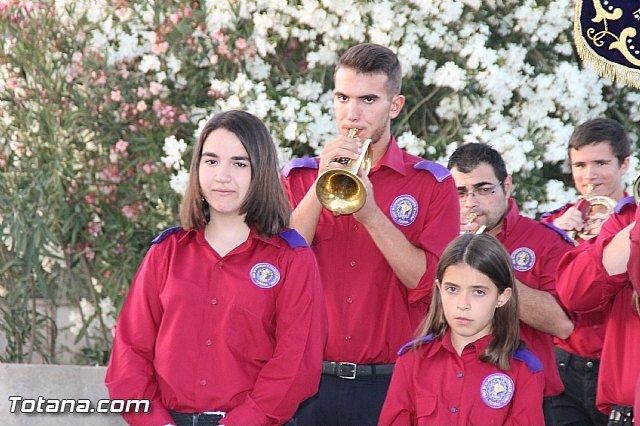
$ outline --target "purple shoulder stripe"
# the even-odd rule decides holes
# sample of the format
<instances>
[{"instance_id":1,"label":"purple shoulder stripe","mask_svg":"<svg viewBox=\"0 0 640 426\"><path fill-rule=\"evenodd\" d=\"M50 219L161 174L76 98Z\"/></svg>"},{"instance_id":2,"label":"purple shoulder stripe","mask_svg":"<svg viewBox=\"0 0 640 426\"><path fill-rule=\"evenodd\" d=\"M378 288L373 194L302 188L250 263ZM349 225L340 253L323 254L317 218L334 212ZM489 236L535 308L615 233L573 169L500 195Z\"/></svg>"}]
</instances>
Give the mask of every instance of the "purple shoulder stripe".
<instances>
[{"instance_id":1,"label":"purple shoulder stripe","mask_svg":"<svg viewBox=\"0 0 640 426\"><path fill-rule=\"evenodd\" d=\"M428 171L435 177L438 182L441 182L450 176L450 171L445 167L435 162L426 160L422 160L414 165L414 169L424 170Z\"/></svg>"},{"instance_id":2,"label":"purple shoulder stripe","mask_svg":"<svg viewBox=\"0 0 640 426\"><path fill-rule=\"evenodd\" d=\"M304 247L308 246L306 241L296 230L292 229L288 229L282 232L278 235L288 243L290 247L294 249L298 247Z\"/></svg>"},{"instance_id":3,"label":"purple shoulder stripe","mask_svg":"<svg viewBox=\"0 0 640 426\"><path fill-rule=\"evenodd\" d=\"M164 231L153 239L150 244L158 244L162 242L165 239L172 234L177 232L183 228L179 226L176 226L169 228Z\"/></svg>"},{"instance_id":4,"label":"purple shoulder stripe","mask_svg":"<svg viewBox=\"0 0 640 426\"><path fill-rule=\"evenodd\" d=\"M541 214L540 219L542 219L564 210L568 209L570 206L569 204L565 204L565 205L545 213Z\"/></svg>"},{"instance_id":5,"label":"purple shoulder stripe","mask_svg":"<svg viewBox=\"0 0 640 426\"><path fill-rule=\"evenodd\" d=\"M424 343L432 341L435 339L435 335L432 333L428 335L418 339L415 339L407 343L400 348L397 353L399 357L400 356L407 352L414 344L420 341Z\"/></svg>"},{"instance_id":6,"label":"purple shoulder stripe","mask_svg":"<svg viewBox=\"0 0 640 426\"><path fill-rule=\"evenodd\" d=\"M302 158L296 158L289 161L285 166L282 171L282 173L285 177L288 176L292 169L297 168L313 168L317 170L318 166L316 158L310 157L304 157Z\"/></svg>"},{"instance_id":7,"label":"purple shoulder stripe","mask_svg":"<svg viewBox=\"0 0 640 426\"><path fill-rule=\"evenodd\" d=\"M537 373L535 372L543 371L543 367L541 361L537 358L535 354L529 350L520 348L513 353L512 357L526 363L532 373Z\"/></svg>"},{"instance_id":8,"label":"purple shoulder stripe","mask_svg":"<svg viewBox=\"0 0 640 426\"><path fill-rule=\"evenodd\" d=\"M553 230L562 236L564 240L573 245L574 241L567 233L567 232L557 227L551 223L549 222L538 222L545 226Z\"/></svg>"},{"instance_id":9,"label":"purple shoulder stripe","mask_svg":"<svg viewBox=\"0 0 640 426\"><path fill-rule=\"evenodd\" d=\"M618 202L618 204L614 207L614 211L619 214L625 206L631 203L635 203L634 197L632 196L627 196L629 197L625 197Z\"/></svg>"}]
</instances>

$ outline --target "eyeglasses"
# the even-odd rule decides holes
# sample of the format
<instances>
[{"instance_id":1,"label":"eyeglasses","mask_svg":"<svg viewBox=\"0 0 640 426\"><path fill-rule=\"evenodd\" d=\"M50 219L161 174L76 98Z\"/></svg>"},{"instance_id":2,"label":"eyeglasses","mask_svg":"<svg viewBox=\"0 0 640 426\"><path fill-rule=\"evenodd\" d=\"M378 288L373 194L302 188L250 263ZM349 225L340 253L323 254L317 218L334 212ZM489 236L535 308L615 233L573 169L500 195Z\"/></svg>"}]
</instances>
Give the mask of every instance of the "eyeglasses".
<instances>
[{"instance_id":1,"label":"eyeglasses","mask_svg":"<svg viewBox=\"0 0 640 426\"><path fill-rule=\"evenodd\" d=\"M494 185L485 185L476 187L471 191L469 191L465 188L458 188L458 196L460 200L466 199L471 194L474 198L481 197L485 197L495 193L500 185L504 182L500 181Z\"/></svg>"}]
</instances>

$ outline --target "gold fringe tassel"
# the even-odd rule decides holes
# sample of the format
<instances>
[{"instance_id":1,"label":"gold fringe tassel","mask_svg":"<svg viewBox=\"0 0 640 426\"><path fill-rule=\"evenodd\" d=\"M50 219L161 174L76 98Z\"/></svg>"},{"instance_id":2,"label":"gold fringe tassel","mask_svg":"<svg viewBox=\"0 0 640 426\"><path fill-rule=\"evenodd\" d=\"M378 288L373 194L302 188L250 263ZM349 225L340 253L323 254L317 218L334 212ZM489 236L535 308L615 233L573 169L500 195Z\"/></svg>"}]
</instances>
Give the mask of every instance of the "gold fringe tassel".
<instances>
[{"instance_id":1,"label":"gold fringe tassel","mask_svg":"<svg viewBox=\"0 0 640 426\"><path fill-rule=\"evenodd\" d=\"M599 75L628 86L640 89L640 69L632 68L610 61L595 53L583 37L580 19L580 14L582 7L582 0L578 0L576 5L574 21L574 40L578 54L581 60L589 65Z\"/></svg>"}]
</instances>

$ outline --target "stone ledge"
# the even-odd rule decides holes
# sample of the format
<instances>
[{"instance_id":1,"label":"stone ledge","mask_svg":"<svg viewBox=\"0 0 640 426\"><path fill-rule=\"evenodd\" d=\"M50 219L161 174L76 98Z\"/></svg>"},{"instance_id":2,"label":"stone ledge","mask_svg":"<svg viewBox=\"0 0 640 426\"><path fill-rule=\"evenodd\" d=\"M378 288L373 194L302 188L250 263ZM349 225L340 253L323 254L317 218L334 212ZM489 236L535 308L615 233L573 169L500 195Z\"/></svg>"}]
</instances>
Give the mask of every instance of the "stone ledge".
<instances>
[{"instance_id":1,"label":"stone ledge","mask_svg":"<svg viewBox=\"0 0 640 426\"><path fill-rule=\"evenodd\" d=\"M89 400L94 404L101 399L108 399L108 394L104 382L106 367L96 367L64 365L16 364L6 364L0 363L0 423L4 426L84 426L89 424L93 426L121 426L126 424L118 414L90 413L10 413L11 403L8 396L19 396L24 399L36 400L40 396L46 399L77 399Z\"/></svg>"}]
</instances>

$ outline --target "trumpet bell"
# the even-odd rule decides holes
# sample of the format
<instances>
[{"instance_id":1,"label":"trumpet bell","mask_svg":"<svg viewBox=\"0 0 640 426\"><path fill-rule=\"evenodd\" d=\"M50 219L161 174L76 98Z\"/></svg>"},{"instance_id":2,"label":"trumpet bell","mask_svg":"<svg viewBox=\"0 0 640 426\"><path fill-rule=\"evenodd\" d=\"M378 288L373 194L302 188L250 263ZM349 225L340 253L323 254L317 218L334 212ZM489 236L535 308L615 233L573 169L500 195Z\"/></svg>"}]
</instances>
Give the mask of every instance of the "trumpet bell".
<instances>
[{"instance_id":1,"label":"trumpet bell","mask_svg":"<svg viewBox=\"0 0 640 426\"><path fill-rule=\"evenodd\" d=\"M371 152L369 148L372 139L368 139L363 143L362 150L362 154L355 160L339 158L333 161L345 166L326 170L316 179L315 188L317 197L321 204L336 215L354 213L361 209L365 204L367 195L364 183L358 175L358 170L363 169L364 173L368 174L371 164Z\"/></svg>"},{"instance_id":2,"label":"trumpet bell","mask_svg":"<svg viewBox=\"0 0 640 426\"><path fill-rule=\"evenodd\" d=\"M610 215L613 211L617 203L614 199L609 197L603 196L589 196L585 198L589 203L591 207L590 212L601 212Z\"/></svg>"},{"instance_id":3,"label":"trumpet bell","mask_svg":"<svg viewBox=\"0 0 640 426\"><path fill-rule=\"evenodd\" d=\"M321 174L316 183L316 194L320 202L323 206L337 215L344 214L351 214L360 210L366 201L366 192L364 188L364 184L361 179L350 171L345 169L330 169Z\"/></svg>"}]
</instances>

